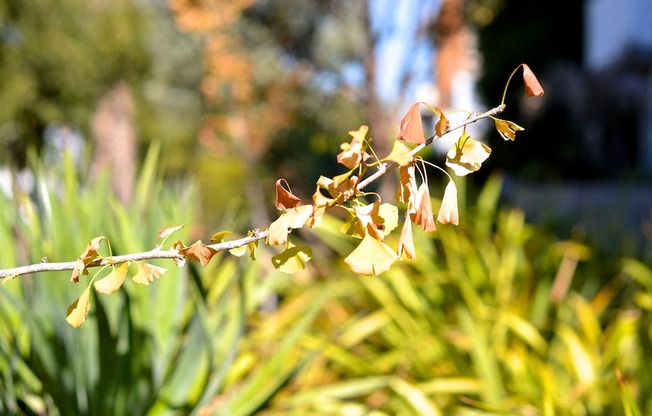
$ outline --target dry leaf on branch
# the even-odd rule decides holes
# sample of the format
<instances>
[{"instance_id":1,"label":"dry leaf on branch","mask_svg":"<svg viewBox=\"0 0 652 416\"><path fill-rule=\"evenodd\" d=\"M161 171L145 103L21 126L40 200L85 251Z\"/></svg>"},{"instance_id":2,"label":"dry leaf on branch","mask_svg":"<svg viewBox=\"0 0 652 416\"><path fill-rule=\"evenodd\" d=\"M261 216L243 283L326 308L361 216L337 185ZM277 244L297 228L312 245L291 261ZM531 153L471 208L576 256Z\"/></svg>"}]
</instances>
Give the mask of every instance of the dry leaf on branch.
<instances>
[{"instance_id":1,"label":"dry leaf on branch","mask_svg":"<svg viewBox=\"0 0 652 416\"><path fill-rule=\"evenodd\" d=\"M420 144L426 141L423 128L419 103L414 103L400 122L400 129L398 139L401 140L416 144Z\"/></svg>"},{"instance_id":2,"label":"dry leaf on branch","mask_svg":"<svg viewBox=\"0 0 652 416\"><path fill-rule=\"evenodd\" d=\"M79 281L79 276L83 274L88 274L86 268L93 263L93 262L99 255L98 251L100 243L108 237L103 236L99 236L90 241L85 249L82 253L78 258L74 267L71 277L71 281L78 283Z\"/></svg>"},{"instance_id":3,"label":"dry leaf on branch","mask_svg":"<svg viewBox=\"0 0 652 416\"><path fill-rule=\"evenodd\" d=\"M544 91L542 87L537 78L527 64L522 64L523 68L523 78L525 86L526 95L530 97L535 96L544 96Z\"/></svg>"}]
</instances>

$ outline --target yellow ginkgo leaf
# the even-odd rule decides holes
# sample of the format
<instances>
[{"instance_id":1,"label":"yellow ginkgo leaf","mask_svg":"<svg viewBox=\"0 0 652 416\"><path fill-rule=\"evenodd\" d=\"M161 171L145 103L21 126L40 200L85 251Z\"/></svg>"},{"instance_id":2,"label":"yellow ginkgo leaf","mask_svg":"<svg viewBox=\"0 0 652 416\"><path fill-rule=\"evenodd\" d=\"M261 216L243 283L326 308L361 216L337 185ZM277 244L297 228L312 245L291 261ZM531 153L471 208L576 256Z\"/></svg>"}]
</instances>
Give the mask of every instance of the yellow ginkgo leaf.
<instances>
[{"instance_id":1,"label":"yellow ginkgo leaf","mask_svg":"<svg viewBox=\"0 0 652 416\"><path fill-rule=\"evenodd\" d=\"M308 220L312 214L313 209L312 205L300 205L286 211L286 212L282 215L286 217L288 226L289 228L294 229L302 228Z\"/></svg>"},{"instance_id":2,"label":"yellow ginkgo leaf","mask_svg":"<svg viewBox=\"0 0 652 416\"><path fill-rule=\"evenodd\" d=\"M282 272L291 274L301 270L304 270L308 261L312 258L312 249L308 247L299 247L292 244L288 243L287 249L283 252L273 257L272 258L272 263L275 268Z\"/></svg>"},{"instance_id":3,"label":"yellow ginkgo leaf","mask_svg":"<svg viewBox=\"0 0 652 416\"><path fill-rule=\"evenodd\" d=\"M220 231L213 234L210 239L210 243L213 244L219 243L223 242L226 237L232 233L231 231Z\"/></svg>"},{"instance_id":4,"label":"yellow ginkgo leaf","mask_svg":"<svg viewBox=\"0 0 652 416\"><path fill-rule=\"evenodd\" d=\"M97 292L108 295L118 290L122 285L126 277L126 276L130 262L126 262L117 267L113 267L111 272L108 275L94 283L94 287Z\"/></svg>"},{"instance_id":5,"label":"yellow ginkgo leaf","mask_svg":"<svg viewBox=\"0 0 652 416\"><path fill-rule=\"evenodd\" d=\"M412 161L413 157L411 153L411 149L406 146L406 145L399 141L395 141L391 152L386 158L386 160L395 162L400 166L405 166L409 165Z\"/></svg>"},{"instance_id":6,"label":"yellow ginkgo leaf","mask_svg":"<svg viewBox=\"0 0 652 416\"><path fill-rule=\"evenodd\" d=\"M285 215L281 215L281 216L270 224L267 235L266 240L266 245L284 245L288 242L289 227L287 218Z\"/></svg>"},{"instance_id":7,"label":"yellow ginkgo leaf","mask_svg":"<svg viewBox=\"0 0 652 416\"><path fill-rule=\"evenodd\" d=\"M345 262L354 273L365 275L379 275L387 271L399 257L388 245L378 240L367 234L356 248L345 258Z\"/></svg>"},{"instance_id":8,"label":"yellow ginkgo leaf","mask_svg":"<svg viewBox=\"0 0 652 416\"><path fill-rule=\"evenodd\" d=\"M248 246L246 245L242 245L244 246L237 247L229 250L229 253L237 257L241 257L247 252Z\"/></svg>"},{"instance_id":9,"label":"yellow ginkgo leaf","mask_svg":"<svg viewBox=\"0 0 652 416\"><path fill-rule=\"evenodd\" d=\"M157 279L167 272L167 269L143 262L139 262L135 264L137 264L138 270L136 275L132 279L136 282L144 285L148 285L153 282L155 278Z\"/></svg>"},{"instance_id":10,"label":"yellow ginkgo leaf","mask_svg":"<svg viewBox=\"0 0 652 416\"><path fill-rule=\"evenodd\" d=\"M487 145L471 138L465 131L457 142L452 146L447 154L446 165L452 169L457 176L465 176L480 169L483 162L489 157L491 150Z\"/></svg>"},{"instance_id":11,"label":"yellow ginkgo leaf","mask_svg":"<svg viewBox=\"0 0 652 416\"><path fill-rule=\"evenodd\" d=\"M496 118L494 118L496 128L499 133L504 140L509 140L514 141L515 139L516 132L525 130L524 128L510 121Z\"/></svg>"},{"instance_id":12,"label":"yellow ginkgo leaf","mask_svg":"<svg viewBox=\"0 0 652 416\"><path fill-rule=\"evenodd\" d=\"M80 297L72 304L68 307L66 320L69 324L75 328L78 328L87 319L87 315L90 308L90 290L91 286L89 285L84 291Z\"/></svg>"}]
</instances>

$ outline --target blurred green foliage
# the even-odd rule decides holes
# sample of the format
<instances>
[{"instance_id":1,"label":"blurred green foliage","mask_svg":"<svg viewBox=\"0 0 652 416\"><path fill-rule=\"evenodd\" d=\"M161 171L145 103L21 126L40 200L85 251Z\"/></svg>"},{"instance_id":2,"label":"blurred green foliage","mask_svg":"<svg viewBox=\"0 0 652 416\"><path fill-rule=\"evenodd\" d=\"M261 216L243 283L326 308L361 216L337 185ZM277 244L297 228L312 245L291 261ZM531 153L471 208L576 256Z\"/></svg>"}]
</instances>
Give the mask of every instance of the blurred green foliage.
<instances>
[{"instance_id":1,"label":"blurred green foliage","mask_svg":"<svg viewBox=\"0 0 652 416\"><path fill-rule=\"evenodd\" d=\"M500 180L488 182L474 205L466 207L460 228L441 226L432 236L415 231L419 260L402 263L379 278L363 278L351 274L340 259L354 244L339 231L341 220L328 216L316 231L315 256L307 271L291 276L280 274L268 266L270 252L261 246L257 263L218 254L204 270L191 264L179 269L170 262L158 262L169 272L146 288L128 280L120 291L108 297L95 294L89 320L77 331L65 324L65 309L84 289L69 282L67 273L33 275L6 282L0 288L0 414L189 414L248 415L252 414L449 415L541 414L545 415L646 414L652 411L652 402L646 393L652 386L652 373L648 364L652 354L652 269L635 259L618 260L615 272L597 267L603 259L591 257L591 249L573 242L560 242L546 232L525 223L522 212L497 208ZM194 185L187 183L165 184L155 175L158 148L153 147L141 171L136 197L128 208L116 203L105 180L92 185L81 183L70 162L57 171L37 174L37 192L32 196L2 197L0 223L1 268L38 260L45 255L49 261L73 260L93 236L108 235L115 254L150 249L157 229L181 223L188 224L178 238L197 238L192 232L198 202ZM56 177L61 185L47 183Z\"/></svg>"}]
</instances>

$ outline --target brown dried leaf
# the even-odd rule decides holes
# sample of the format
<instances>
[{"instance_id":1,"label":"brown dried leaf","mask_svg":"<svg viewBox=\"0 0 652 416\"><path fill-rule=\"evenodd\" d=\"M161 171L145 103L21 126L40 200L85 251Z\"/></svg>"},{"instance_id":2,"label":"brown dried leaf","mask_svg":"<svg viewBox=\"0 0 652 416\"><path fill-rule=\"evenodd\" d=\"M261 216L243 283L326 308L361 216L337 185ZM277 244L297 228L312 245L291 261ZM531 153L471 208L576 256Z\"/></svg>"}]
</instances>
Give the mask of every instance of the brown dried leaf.
<instances>
[{"instance_id":1,"label":"brown dried leaf","mask_svg":"<svg viewBox=\"0 0 652 416\"><path fill-rule=\"evenodd\" d=\"M276 181L276 198L275 207L279 210L285 210L290 209L296 206L300 203L300 199L291 192L289 185L285 179L281 178ZM284 183L288 189L283 188Z\"/></svg>"},{"instance_id":2,"label":"brown dried leaf","mask_svg":"<svg viewBox=\"0 0 652 416\"><path fill-rule=\"evenodd\" d=\"M428 232L432 232L436 231L436 227L433 215L429 189L426 183L422 183L419 187L416 196L416 212L410 216L414 224L421 226L422 230Z\"/></svg>"},{"instance_id":3,"label":"brown dried leaf","mask_svg":"<svg viewBox=\"0 0 652 416\"><path fill-rule=\"evenodd\" d=\"M403 166L399 168L399 185L395 197L399 202L406 203L408 202L413 194L416 194L417 188L415 174L415 168L413 164L407 166Z\"/></svg>"},{"instance_id":4,"label":"brown dried leaf","mask_svg":"<svg viewBox=\"0 0 652 416\"><path fill-rule=\"evenodd\" d=\"M82 253L78 258L72 272L71 279L74 283L79 283L79 276L82 275L88 274L86 267L92 264L94 260L98 257L98 253L100 242L108 237L103 236L99 236L90 241L85 249Z\"/></svg>"},{"instance_id":5,"label":"brown dried leaf","mask_svg":"<svg viewBox=\"0 0 652 416\"><path fill-rule=\"evenodd\" d=\"M415 103L410 108L401 121L398 139L401 140L416 144L420 144L425 142L424 132L423 128L419 103Z\"/></svg>"},{"instance_id":6,"label":"brown dried leaf","mask_svg":"<svg viewBox=\"0 0 652 416\"><path fill-rule=\"evenodd\" d=\"M435 134L440 137L444 135L449 125L449 121L443 112L438 108L436 108L435 111L436 113L440 118L436 124L435 127Z\"/></svg>"},{"instance_id":7,"label":"brown dried leaf","mask_svg":"<svg viewBox=\"0 0 652 416\"><path fill-rule=\"evenodd\" d=\"M544 96L544 91L542 87L537 78L527 64L522 64L523 70L523 78L525 86L526 95L530 97L535 96Z\"/></svg>"},{"instance_id":8,"label":"brown dried leaf","mask_svg":"<svg viewBox=\"0 0 652 416\"><path fill-rule=\"evenodd\" d=\"M199 240L190 246L178 248L179 253L183 255L188 259L196 261L199 261L202 266L206 266L210 261L213 256L220 251L207 246L200 240Z\"/></svg>"},{"instance_id":9,"label":"brown dried leaf","mask_svg":"<svg viewBox=\"0 0 652 416\"><path fill-rule=\"evenodd\" d=\"M350 131L349 133L352 137L351 143L342 143L340 147L342 151L337 156L337 162L342 164L349 169L354 169L362 162L371 157L368 153L364 152L365 137L368 131L368 126L363 125L356 131Z\"/></svg>"}]
</instances>

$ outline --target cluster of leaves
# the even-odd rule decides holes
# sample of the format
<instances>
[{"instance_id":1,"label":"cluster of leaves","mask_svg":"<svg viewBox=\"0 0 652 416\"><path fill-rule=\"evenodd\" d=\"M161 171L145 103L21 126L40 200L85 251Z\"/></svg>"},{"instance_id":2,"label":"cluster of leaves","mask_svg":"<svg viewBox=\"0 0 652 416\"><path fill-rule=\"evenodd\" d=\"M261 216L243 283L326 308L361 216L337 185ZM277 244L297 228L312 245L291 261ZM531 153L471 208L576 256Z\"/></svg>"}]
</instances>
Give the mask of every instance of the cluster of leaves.
<instances>
[{"instance_id":1,"label":"cluster of leaves","mask_svg":"<svg viewBox=\"0 0 652 416\"><path fill-rule=\"evenodd\" d=\"M401 121L399 134L389 155L380 159L372 148L367 126L363 125L358 130L349 132L352 140L341 144L337 159L348 171L332 178L321 176L317 181L311 204L301 204L300 198L293 194L286 180L280 178L276 183L276 208L282 213L265 231L251 230L245 238L228 242L224 240L231 232L223 231L214 234L208 246L200 240L189 246L178 240L167 250L167 258L172 258L179 267L187 260L196 261L205 267L214 255L226 248L234 255L241 256L249 251L251 259L255 261L257 242L264 237L267 245L284 247L284 251L271 258L274 267L288 274L303 269L312 256L310 247L298 246L289 241L290 231L307 226L311 228L319 225L326 211L338 207L346 212L347 220L341 230L347 235L360 240L359 245L344 259L350 270L360 275L379 275L387 271L398 259L416 259L416 251L412 236L412 226L416 225L426 232L436 232L436 223L458 225L459 221L456 186L451 176L442 168L414 155L438 138L461 127L463 132L447 153L445 164L459 177L478 171L492 150L485 144L471 137L466 131L466 125L483 117L492 117L497 130L505 140L515 140L515 133L524 129L511 121L499 119L490 114L470 114L467 121L458 126L451 126L444 112L425 103L415 103ZM68 309L67 322L76 328L84 322L90 308L90 294L92 285L98 293L111 294L120 288L125 280L132 262L136 264L137 271L132 278L136 283L148 285L165 273L166 269L143 262L149 258L161 258L156 256L163 249L165 240L183 226L174 226L161 229L156 238L164 240L156 247L152 256L123 258L118 261L114 256L103 257L98 252L101 242L109 240L104 236L96 237L90 242L74 264L71 280L77 284L81 275L88 274L88 268L102 266L93 276L83 293ZM396 167L399 171L399 183L395 199L405 206L402 231L396 248L390 247L384 239L399 225L399 208L395 205L383 202L378 194L364 191L366 186ZM426 172L426 166L436 167L449 177L436 220L434 216ZM513 71L504 90L521 66L527 96L543 96L543 89L528 66L523 64ZM421 119L422 104L439 118L434 129L434 135L426 139ZM505 108L504 99L492 114L497 114ZM109 274L101 279L96 279L105 268L110 268ZM372 168L376 169L375 173L367 175Z\"/></svg>"},{"instance_id":2,"label":"cluster of leaves","mask_svg":"<svg viewBox=\"0 0 652 416\"><path fill-rule=\"evenodd\" d=\"M416 252L412 238L412 224L417 225L427 232L436 231L436 223L459 225L456 184L445 170L414 156L417 152L451 130L448 118L439 108L433 108L425 103L414 103L401 121L399 134L389 155L379 160L372 148L367 126L363 125L358 130L349 132L352 137L350 142L342 143L336 160L349 170L332 178L322 176L318 179L316 189L312 197L312 205L300 205L300 199L282 185L288 185L283 178L276 182L276 208L284 212L270 227L266 240L267 245L286 245L286 250L282 256L276 256L274 265L284 271L293 272L304 267L305 262L310 259L311 253L308 247L298 248L288 241L288 231L306 226L313 227L319 224L325 212L335 206L345 210L348 219L342 230L345 234L361 240L355 249L346 257L345 262L353 272L364 275L379 275L387 271L400 258L416 259ZM399 210L397 206L382 202L378 194L364 192L365 182L360 181L373 166L383 173L391 167L399 167L399 182L395 200L405 205L404 221L397 248L393 249L385 243L385 237L397 227L399 222ZM458 176L464 176L479 170L483 162L489 157L491 150L487 145L471 137L464 126L462 133L448 151L445 164ZM425 169L427 164L441 170L449 178L438 214L435 221ZM523 77L527 96L543 96L543 89L528 65L523 64ZM505 140L514 140L517 132L524 129L515 123L492 116L496 129ZM422 104L438 117L433 136L426 140L421 115Z\"/></svg>"}]
</instances>

